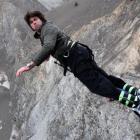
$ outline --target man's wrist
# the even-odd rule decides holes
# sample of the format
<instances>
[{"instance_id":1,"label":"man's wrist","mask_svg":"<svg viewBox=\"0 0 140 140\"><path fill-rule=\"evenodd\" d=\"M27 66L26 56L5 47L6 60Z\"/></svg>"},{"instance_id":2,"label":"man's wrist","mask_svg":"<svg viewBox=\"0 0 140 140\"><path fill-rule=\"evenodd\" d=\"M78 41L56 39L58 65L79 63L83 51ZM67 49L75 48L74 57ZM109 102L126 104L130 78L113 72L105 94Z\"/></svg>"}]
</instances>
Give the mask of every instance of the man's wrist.
<instances>
[{"instance_id":1,"label":"man's wrist","mask_svg":"<svg viewBox=\"0 0 140 140\"><path fill-rule=\"evenodd\" d=\"M29 69L31 69L35 66L36 66L34 62L32 61L26 65Z\"/></svg>"}]
</instances>

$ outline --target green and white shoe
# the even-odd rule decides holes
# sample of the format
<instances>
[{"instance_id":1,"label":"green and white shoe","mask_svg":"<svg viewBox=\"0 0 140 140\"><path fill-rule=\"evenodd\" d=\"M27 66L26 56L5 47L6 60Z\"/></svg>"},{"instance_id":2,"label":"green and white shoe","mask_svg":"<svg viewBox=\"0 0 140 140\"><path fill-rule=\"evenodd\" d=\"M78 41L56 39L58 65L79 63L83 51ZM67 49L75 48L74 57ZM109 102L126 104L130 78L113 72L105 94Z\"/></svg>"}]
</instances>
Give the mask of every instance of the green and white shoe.
<instances>
[{"instance_id":1,"label":"green and white shoe","mask_svg":"<svg viewBox=\"0 0 140 140\"><path fill-rule=\"evenodd\" d=\"M133 107L132 109L136 115L140 117L140 100L139 103L136 107Z\"/></svg>"},{"instance_id":2,"label":"green and white shoe","mask_svg":"<svg viewBox=\"0 0 140 140\"><path fill-rule=\"evenodd\" d=\"M135 94L138 98L140 101L140 90L139 88L136 92L136 94Z\"/></svg>"}]
</instances>

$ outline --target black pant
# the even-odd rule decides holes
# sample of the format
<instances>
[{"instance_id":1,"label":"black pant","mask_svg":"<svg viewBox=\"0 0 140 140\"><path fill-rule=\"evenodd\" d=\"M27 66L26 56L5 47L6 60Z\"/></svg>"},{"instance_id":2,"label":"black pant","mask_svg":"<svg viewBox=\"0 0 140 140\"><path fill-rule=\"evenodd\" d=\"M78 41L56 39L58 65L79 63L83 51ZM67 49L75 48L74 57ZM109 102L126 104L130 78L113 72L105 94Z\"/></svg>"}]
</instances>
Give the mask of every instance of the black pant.
<instances>
[{"instance_id":1,"label":"black pant","mask_svg":"<svg viewBox=\"0 0 140 140\"><path fill-rule=\"evenodd\" d=\"M111 75L109 75L104 71L100 68L99 68L94 60L93 56L91 54L90 50L86 47L78 43L70 50L69 58L68 56L67 61L67 65L68 65L75 76L76 77L92 92L99 95L106 97L112 98L116 100L118 100L120 92L117 88L121 88L124 86L125 82L121 79Z\"/></svg>"}]
</instances>

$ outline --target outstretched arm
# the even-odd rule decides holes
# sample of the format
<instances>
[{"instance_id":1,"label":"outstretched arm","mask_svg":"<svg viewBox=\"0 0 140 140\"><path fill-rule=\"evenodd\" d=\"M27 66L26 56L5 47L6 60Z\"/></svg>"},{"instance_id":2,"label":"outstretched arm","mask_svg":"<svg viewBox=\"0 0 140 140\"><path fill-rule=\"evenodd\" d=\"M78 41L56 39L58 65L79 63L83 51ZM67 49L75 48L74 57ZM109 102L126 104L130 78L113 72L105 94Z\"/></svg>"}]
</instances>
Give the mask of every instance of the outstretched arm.
<instances>
[{"instance_id":1,"label":"outstretched arm","mask_svg":"<svg viewBox=\"0 0 140 140\"><path fill-rule=\"evenodd\" d=\"M17 78L19 76L24 72L31 70L34 66L38 66L43 62L46 60L48 61L50 55L55 46L57 38L58 30L59 29L55 26L51 24L47 26L43 31L43 46L42 48L36 56L32 59L31 63L27 64L28 65L21 67L16 73Z\"/></svg>"},{"instance_id":2,"label":"outstretched arm","mask_svg":"<svg viewBox=\"0 0 140 140\"><path fill-rule=\"evenodd\" d=\"M35 62L37 66L38 66L47 59L49 58L49 57L53 51L55 47L57 39L58 32L58 28L52 24L51 24L49 25L48 25L41 30L43 30L42 33L43 34L42 37L42 49L36 54L38 55L36 55L32 58L33 62Z\"/></svg>"},{"instance_id":3,"label":"outstretched arm","mask_svg":"<svg viewBox=\"0 0 140 140\"><path fill-rule=\"evenodd\" d=\"M24 66L17 70L16 75L18 77L24 72L30 71L30 70L36 66L36 64L32 61L29 63L25 66Z\"/></svg>"}]
</instances>

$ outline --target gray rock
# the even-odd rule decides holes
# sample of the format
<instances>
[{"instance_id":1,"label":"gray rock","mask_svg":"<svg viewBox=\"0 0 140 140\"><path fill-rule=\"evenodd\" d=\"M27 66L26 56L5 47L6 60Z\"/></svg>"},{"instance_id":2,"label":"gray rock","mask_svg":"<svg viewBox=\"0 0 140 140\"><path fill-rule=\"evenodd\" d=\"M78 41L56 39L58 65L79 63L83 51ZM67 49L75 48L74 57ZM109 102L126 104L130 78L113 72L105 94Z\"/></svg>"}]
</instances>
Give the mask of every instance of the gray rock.
<instances>
[{"instance_id":1,"label":"gray rock","mask_svg":"<svg viewBox=\"0 0 140 140\"><path fill-rule=\"evenodd\" d=\"M1 44L0 49L0 53L2 58L0 61L0 71L4 71L8 77L10 84L10 93L12 102L13 122L13 131L11 135L11 140L13 138L21 140L95 140L140 140L140 131L139 119L131 110L116 102L108 102L107 98L102 98L94 94L89 92L87 88L70 73L68 72L66 77L63 77L63 69L53 63L54 59L52 57L49 62L45 62L39 67L34 69L30 72L23 75L19 78L14 77L16 70L21 66L26 64L30 59L31 55L38 51L39 47L39 42L34 40L28 26L24 24L23 18L25 9L17 6L14 2L10 1L5 2L0 2L0 40ZM130 83L138 86L140 85L139 78L139 58L140 53L139 48L140 41L139 39L140 5L139 0L135 0L134 2L130 2L127 0L122 2L120 6L112 13L108 15L95 20L84 26L73 35L73 38L89 45L95 54L95 58L100 66L105 69L108 73L118 75Z\"/></svg>"}]
</instances>

